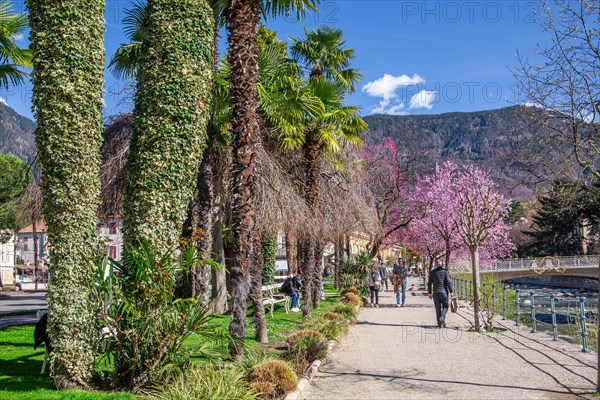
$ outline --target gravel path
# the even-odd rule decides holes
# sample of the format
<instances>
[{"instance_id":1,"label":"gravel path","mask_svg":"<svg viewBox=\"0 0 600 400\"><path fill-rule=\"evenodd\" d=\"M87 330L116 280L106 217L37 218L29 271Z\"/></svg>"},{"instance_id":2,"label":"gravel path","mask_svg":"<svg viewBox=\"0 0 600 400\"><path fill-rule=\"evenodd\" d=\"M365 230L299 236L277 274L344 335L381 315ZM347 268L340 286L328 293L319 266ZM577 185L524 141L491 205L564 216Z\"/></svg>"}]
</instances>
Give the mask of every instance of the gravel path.
<instances>
[{"instance_id":1,"label":"gravel path","mask_svg":"<svg viewBox=\"0 0 600 400\"><path fill-rule=\"evenodd\" d=\"M582 353L580 347L561 341L553 342L550 336L544 333L531 334L527 328L521 330L509 321L497 321L506 331L485 335L468 332L471 315L465 306L456 314L448 314L446 329L437 329L433 304L419 288L417 278L410 278L408 285L407 307L396 309L394 296L392 292L380 293L380 308L366 308L362 310L355 325L351 326L348 335L338 344L329 361L322 366L306 397L312 399L518 399L592 398L596 379L596 353Z\"/></svg>"}]
</instances>

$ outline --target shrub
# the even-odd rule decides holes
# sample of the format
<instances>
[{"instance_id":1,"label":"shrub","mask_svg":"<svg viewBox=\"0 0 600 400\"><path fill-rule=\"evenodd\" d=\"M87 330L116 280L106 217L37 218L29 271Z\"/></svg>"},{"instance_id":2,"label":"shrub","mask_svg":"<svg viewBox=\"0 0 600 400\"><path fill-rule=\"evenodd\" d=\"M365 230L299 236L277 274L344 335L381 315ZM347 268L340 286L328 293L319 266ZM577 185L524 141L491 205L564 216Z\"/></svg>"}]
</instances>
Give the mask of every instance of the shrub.
<instances>
[{"instance_id":1,"label":"shrub","mask_svg":"<svg viewBox=\"0 0 600 400\"><path fill-rule=\"evenodd\" d=\"M262 398L269 399L275 399L296 388L298 379L292 367L282 360L267 360L254 366L249 375L251 386L254 390L260 393Z\"/></svg>"},{"instance_id":2,"label":"shrub","mask_svg":"<svg viewBox=\"0 0 600 400\"><path fill-rule=\"evenodd\" d=\"M358 295L359 295L359 290L357 288L353 287L349 287L341 292L341 294L342 296L348 293L352 293Z\"/></svg>"},{"instance_id":3,"label":"shrub","mask_svg":"<svg viewBox=\"0 0 600 400\"><path fill-rule=\"evenodd\" d=\"M343 333L343 324L341 320L341 316L334 314L340 318L336 319L326 318L319 314L315 314L308 319L305 323L304 326L305 329L317 331L321 333L325 338L329 340L336 339Z\"/></svg>"},{"instance_id":4,"label":"shrub","mask_svg":"<svg viewBox=\"0 0 600 400\"><path fill-rule=\"evenodd\" d=\"M300 371L302 371L312 362L317 359L322 359L326 357L327 353L327 343L324 337L320 332L312 330L302 330L291 335L288 339L288 355Z\"/></svg>"},{"instance_id":5,"label":"shrub","mask_svg":"<svg viewBox=\"0 0 600 400\"><path fill-rule=\"evenodd\" d=\"M218 369L210 365L193 368L180 376L149 394L149 397L167 400L191 400L195 399L212 400L220 400L224 399L239 400L253 400L258 398L258 393L252 390L246 379L246 375L242 369L233 367Z\"/></svg>"},{"instance_id":6,"label":"shrub","mask_svg":"<svg viewBox=\"0 0 600 400\"><path fill-rule=\"evenodd\" d=\"M344 318L351 319L355 318L358 312L358 309L353 305L348 303L338 302L332 307L332 312L342 315Z\"/></svg>"},{"instance_id":7,"label":"shrub","mask_svg":"<svg viewBox=\"0 0 600 400\"><path fill-rule=\"evenodd\" d=\"M346 293L342 298L341 300L346 303L351 304L357 307L359 307L363 305L363 303L361 299L357 294L351 293Z\"/></svg>"}]
</instances>

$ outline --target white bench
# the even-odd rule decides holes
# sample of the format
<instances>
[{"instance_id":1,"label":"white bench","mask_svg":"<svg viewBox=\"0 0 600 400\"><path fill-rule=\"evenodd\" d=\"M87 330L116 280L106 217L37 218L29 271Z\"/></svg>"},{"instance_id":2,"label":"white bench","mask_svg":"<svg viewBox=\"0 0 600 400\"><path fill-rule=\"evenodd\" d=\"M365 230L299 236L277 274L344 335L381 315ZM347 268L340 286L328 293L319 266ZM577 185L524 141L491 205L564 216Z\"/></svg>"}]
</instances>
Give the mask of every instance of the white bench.
<instances>
[{"instance_id":1,"label":"white bench","mask_svg":"<svg viewBox=\"0 0 600 400\"><path fill-rule=\"evenodd\" d=\"M263 303L265 306L270 306L270 311L272 318L275 304L279 303L283 303L287 314L289 311L289 301L290 297L288 295L279 292L282 286L282 283L274 283L276 284L262 286L263 298Z\"/></svg>"}]
</instances>

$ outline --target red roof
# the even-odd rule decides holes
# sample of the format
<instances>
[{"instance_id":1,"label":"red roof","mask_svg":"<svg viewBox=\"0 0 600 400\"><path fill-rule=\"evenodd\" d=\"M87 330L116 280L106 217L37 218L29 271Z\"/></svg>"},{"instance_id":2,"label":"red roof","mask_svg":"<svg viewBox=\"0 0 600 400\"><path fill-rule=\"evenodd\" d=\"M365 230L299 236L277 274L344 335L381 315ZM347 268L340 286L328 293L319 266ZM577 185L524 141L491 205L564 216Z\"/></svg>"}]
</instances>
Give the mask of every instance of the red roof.
<instances>
[{"instance_id":1,"label":"red roof","mask_svg":"<svg viewBox=\"0 0 600 400\"><path fill-rule=\"evenodd\" d=\"M39 220L36 225L36 229L37 233L46 233L46 224L44 220ZM33 226L32 224L22 229L17 233L19 234L24 234L33 233Z\"/></svg>"}]
</instances>

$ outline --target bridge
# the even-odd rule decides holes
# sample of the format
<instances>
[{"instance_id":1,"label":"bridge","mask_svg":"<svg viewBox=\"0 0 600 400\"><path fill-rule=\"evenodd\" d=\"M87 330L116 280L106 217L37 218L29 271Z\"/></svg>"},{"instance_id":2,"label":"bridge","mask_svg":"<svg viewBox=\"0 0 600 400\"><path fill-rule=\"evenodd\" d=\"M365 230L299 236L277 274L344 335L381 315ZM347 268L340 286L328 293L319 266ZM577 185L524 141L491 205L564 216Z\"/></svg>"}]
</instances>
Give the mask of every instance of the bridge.
<instances>
[{"instance_id":1,"label":"bridge","mask_svg":"<svg viewBox=\"0 0 600 400\"><path fill-rule=\"evenodd\" d=\"M482 274L494 274L499 280L536 276L551 276L555 275L562 276L579 277L595 279L599 279L599 268L600 256L596 255L588 255L584 256L566 256L554 257L532 258L499 260L490 268L480 270Z\"/></svg>"}]
</instances>

